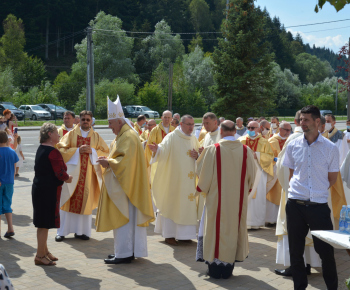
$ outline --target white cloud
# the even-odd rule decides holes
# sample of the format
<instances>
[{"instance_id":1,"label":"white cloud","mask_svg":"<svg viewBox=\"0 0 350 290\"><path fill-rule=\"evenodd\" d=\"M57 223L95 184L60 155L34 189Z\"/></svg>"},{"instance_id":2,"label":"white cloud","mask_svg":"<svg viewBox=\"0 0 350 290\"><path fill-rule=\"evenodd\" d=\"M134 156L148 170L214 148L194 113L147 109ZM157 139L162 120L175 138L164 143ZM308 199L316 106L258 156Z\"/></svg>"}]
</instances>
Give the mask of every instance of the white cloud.
<instances>
[{"instance_id":1,"label":"white cloud","mask_svg":"<svg viewBox=\"0 0 350 290\"><path fill-rule=\"evenodd\" d=\"M345 45L346 45L346 41L342 35L333 36L321 37L317 37L316 35L308 34L299 31L295 31L291 29L288 29L295 37L298 32L300 34L302 38L304 43L308 43L311 47L315 44L316 47L324 47L328 48L332 50L336 53L338 53L341 47Z\"/></svg>"}]
</instances>

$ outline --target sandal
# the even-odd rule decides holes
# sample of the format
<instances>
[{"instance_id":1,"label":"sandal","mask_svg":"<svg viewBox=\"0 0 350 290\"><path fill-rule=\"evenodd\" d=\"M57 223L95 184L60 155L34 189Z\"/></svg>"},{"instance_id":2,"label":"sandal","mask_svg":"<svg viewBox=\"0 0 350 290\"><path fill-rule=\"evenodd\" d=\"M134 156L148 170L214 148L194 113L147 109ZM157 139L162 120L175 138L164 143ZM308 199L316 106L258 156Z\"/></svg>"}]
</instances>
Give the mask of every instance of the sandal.
<instances>
[{"instance_id":1,"label":"sandal","mask_svg":"<svg viewBox=\"0 0 350 290\"><path fill-rule=\"evenodd\" d=\"M54 256L49 252L45 255L52 261L58 261L58 258Z\"/></svg>"},{"instance_id":2,"label":"sandal","mask_svg":"<svg viewBox=\"0 0 350 290\"><path fill-rule=\"evenodd\" d=\"M51 260L45 255L46 256L40 257L36 256L34 261L35 263L35 265L49 266L53 266L57 264ZM48 263L47 264L42 261L45 259L48 261L50 262Z\"/></svg>"}]
</instances>

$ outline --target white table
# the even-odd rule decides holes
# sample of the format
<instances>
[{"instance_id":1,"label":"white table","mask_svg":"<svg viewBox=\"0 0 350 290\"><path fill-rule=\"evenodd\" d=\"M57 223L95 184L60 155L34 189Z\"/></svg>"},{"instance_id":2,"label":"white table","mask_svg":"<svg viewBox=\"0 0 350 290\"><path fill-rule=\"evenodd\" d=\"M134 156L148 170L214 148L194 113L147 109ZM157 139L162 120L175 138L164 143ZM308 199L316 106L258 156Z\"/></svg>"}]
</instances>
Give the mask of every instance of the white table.
<instances>
[{"instance_id":1,"label":"white table","mask_svg":"<svg viewBox=\"0 0 350 290\"><path fill-rule=\"evenodd\" d=\"M349 238L350 240L350 235L348 234L339 232L339 230L332 230L324 231L320 230L322 231L311 231L311 234L316 237L338 249L346 249L349 255L350 255L350 243Z\"/></svg>"}]
</instances>

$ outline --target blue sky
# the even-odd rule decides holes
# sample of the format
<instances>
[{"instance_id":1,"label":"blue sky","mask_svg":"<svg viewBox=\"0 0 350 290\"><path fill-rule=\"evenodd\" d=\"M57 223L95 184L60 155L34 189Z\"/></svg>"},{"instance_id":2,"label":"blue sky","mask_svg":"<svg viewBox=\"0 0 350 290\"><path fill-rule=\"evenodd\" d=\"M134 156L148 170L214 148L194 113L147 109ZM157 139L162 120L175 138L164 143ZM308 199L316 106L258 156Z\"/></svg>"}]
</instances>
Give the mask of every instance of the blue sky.
<instances>
[{"instance_id":1,"label":"blue sky","mask_svg":"<svg viewBox=\"0 0 350 290\"><path fill-rule=\"evenodd\" d=\"M271 17L278 16L281 22L286 27L298 25L315 23L347 19L350 19L350 5L345 6L345 8L337 13L333 6L327 3L324 5L323 9L316 13L313 11L318 0L295 0L291 1L283 0L258 0L254 3L262 8L266 7ZM287 28L295 36L298 31L300 33L305 43L309 43L311 46L314 44L319 47L326 47L331 49L337 53L342 46L348 43L350 35L350 20L341 22L301 27Z\"/></svg>"}]
</instances>

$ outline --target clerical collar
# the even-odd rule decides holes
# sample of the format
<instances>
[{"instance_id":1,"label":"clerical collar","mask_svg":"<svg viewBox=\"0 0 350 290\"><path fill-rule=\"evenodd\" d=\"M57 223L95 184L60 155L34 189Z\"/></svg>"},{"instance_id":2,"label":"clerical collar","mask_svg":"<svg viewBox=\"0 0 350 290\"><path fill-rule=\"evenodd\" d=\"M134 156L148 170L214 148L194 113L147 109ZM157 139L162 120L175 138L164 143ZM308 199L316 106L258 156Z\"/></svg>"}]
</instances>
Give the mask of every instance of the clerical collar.
<instances>
[{"instance_id":1,"label":"clerical collar","mask_svg":"<svg viewBox=\"0 0 350 290\"><path fill-rule=\"evenodd\" d=\"M287 137L283 137L279 134L281 133L278 133L278 136L283 140L287 139Z\"/></svg>"},{"instance_id":2,"label":"clerical collar","mask_svg":"<svg viewBox=\"0 0 350 290\"><path fill-rule=\"evenodd\" d=\"M91 128L87 131L85 131L80 128L82 135L83 138L86 138L88 135L91 129Z\"/></svg>"},{"instance_id":3,"label":"clerical collar","mask_svg":"<svg viewBox=\"0 0 350 290\"><path fill-rule=\"evenodd\" d=\"M332 133L335 128L334 126L333 129L332 128L329 132L330 135Z\"/></svg>"},{"instance_id":4,"label":"clerical collar","mask_svg":"<svg viewBox=\"0 0 350 290\"><path fill-rule=\"evenodd\" d=\"M219 130L219 127L216 127L218 128L214 131L213 131L209 133L213 133Z\"/></svg>"},{"instance_id":5,"label":"clerical collar","mask_svg":"<svg viewBox=\"0 0 350 290\"><path fill-rule=\"evenodd\" d=\"M249 139L254 140L256 139L254 138L257 138L259 134L255 135L257 136L252 137L248 136Z\"/></svg>"},{"instance_id":6,"label":"clerical collar","mask_svg":"<svg viewBox=\"0 0 350 290\"><path fill-rule=\"evenodd\" d=\"M236 138L233 136L225 136L227 137L223 137L222 139L230 141L236 141Z\"/></svg>"},{"instance_id":7,"label":"clerical collar","mask_svg":"<svg viewBox=\"0 0 350 290\"><path fill-rule=\"evenodd\" d=\"M169 133L170 129L170 125L167 127L166 128L163 124L163 127L167 134Z\"/></svg>"},{"instance_id":8,"label":"clerical collar","mask_svg":"<svg viewBox=\"0 0 350 290\"><path fill-rule=\"evenodd\" d=\"M67 131L69 131L73 130L74 126L71 128L66 127Z\"/></svg>"},{"instance_id":9,"label":"clerical collar","mask_svg":"<svg viewBox=\"0 0 350 290\"><path fill-rule=\"evenodd\" d=\"M180 128L178 127L180 132L185 135L188 136L192 136L183 132L181 126Z\"/></svg>"},{"instance_id":10,"label":"clerical collar","mask_svg":"<svg viewBox=\"0 0 350 290\"><path fill-rule=\"evenodd\" d=\"M245 128L242 124L242 127L238 127L236 124L236 128L237 130L241 130Z\"/></svg>"}]
</instances>

